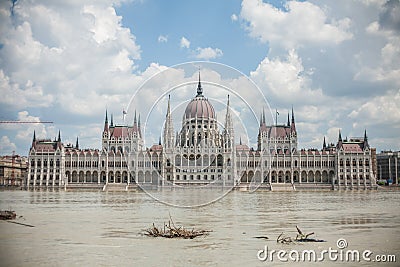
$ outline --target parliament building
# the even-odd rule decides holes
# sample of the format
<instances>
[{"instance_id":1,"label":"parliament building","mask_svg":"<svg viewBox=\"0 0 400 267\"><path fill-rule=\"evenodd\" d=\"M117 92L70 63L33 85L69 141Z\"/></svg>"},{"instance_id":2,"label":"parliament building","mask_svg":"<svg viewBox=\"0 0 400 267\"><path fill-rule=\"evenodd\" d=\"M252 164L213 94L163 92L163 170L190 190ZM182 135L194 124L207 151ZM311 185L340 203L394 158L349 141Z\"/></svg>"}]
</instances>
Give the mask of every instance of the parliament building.
<instances>
[{"instance_id":1,"label":"parliament building","mask_svg":"<svg viewBox=\"0 0 400 267\"><path fill-rule=\"evenodd\" d=\"M195 97L188 103L183 115L181 128L175 132L169 98L161 142L148 148L144 147L140 118L135 115L133 125L114 125L112 118L109 124L107 110L105 115L104 128L101 138L102 149L81 149L77 140L76 145L64 145L59 131L57 140L37 139L34 132L32 144L29 151L27 180L26 184L28 188L103 188L121 186L126 188L143 187L155 188L176 186L177 187L229 187L245 188L251 185L270 190L294 190L319 188L334 189L370 189L376 187L375 170L376 162L375 149L369 146L366 130L363 137L343 139L339 130L337 143L326 144L325 137L321 149L298 149L298 134L293 110L285 125L267 125L264 112L261 116L258 133L257 148L252 148L240 142L236 143L234 127L228 95L225 119L222 129L219 129L214 108L207 98L203 95L203 89L199 78Z\"/></svg>"}]
</instances>

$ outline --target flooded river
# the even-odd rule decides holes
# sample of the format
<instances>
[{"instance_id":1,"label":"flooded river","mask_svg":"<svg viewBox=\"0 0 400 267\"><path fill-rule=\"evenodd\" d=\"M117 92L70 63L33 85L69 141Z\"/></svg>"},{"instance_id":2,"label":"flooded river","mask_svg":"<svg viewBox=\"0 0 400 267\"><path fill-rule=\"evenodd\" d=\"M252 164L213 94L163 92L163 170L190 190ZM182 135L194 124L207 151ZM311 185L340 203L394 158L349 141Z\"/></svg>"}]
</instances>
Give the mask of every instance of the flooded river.
<instances>
[{"instance_id":1,"label":"flooded river","mask_svg":"<svg viewBox=\"0 0 400 267\"><path fill-rule=\"evenodd\" d=\"M379 263L379 266L400 266L400 191L320 192L231 192L219 200L211 204L193 208L184 208L163 204L143 192L49 191L0 191L0 209L13 209L22 217L16 221L34 226L33 228L0 221L0 248L1 266L273 266L282 265L309 266L309 262L295 262L296 252L289 252L294 250L301 254L306 250L314 250L319 258L322 250L358 250L361 254L366 250L373 252L368 256L371 261L349 262L331 259L325 253L324 264L338 266L337 262L344 263L348 266L377 266L375 255L395 255L398 263ZM168 221L170 214L176 225L192 228L213 230L208 236L195 238L191 240L154 238L142 235L142 230L149 227L154 223L159 226ZM282 232L287 236L296 237L296 224L306 233L315 232L314 238L327 240L322 243L307 243L277 244L276 239ZM165 199L173 199L178 202L193 198L206 198L206 190L199 194L184 192L169 191L162 194ZM282 250L288 252L280 260L275 253L273 259L265 258L265 248L272 250ZM337 242L341 238L347 242L347 247L339 249ZM267 236L270 240L255 238L256 236Z\"/></svg>"}]
</instances>

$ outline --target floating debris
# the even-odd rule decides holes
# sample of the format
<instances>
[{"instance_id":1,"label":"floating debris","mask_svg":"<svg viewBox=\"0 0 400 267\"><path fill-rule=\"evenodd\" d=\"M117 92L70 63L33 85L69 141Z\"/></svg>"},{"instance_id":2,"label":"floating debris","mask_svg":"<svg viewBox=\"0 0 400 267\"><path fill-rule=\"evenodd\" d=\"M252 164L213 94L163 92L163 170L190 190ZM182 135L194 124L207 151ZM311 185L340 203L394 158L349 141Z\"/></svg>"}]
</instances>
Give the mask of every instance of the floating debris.
<instances>
[{"instance_id":1,"label":"floating debris","mask_svg":"<svg viewBox=\"0 0 400 267\"><path fill-rule=\"evenodd\" d=\"M282 233L278 236L277 241L277 243L288 244L292 243L294 242L292 238L290 237L284 236L284 234Z\"/></svg>"},{"instance_id":2,"label":"floating debris","mask_svg":"<svg viewBox=\"0 0 400 267\"><path fill-rule=\"evenodd\" d=\"M256 236L252 238L263 239L270 239L266 236Z\"/></svg>"},{"instance_id":3,"label":"floating debris","mask_svg":"<svg viewBox=\"0 0 400 267\"><path fill-rule=\"evenodd\" d=\"M35 226L28 224L18 222L14 221L7 221L8 223L12 223L24 226L31 227L35 227Z\"/></svg>"},{"instance_id":4,"label":"floating debris","mask_svg":"<svg viewBox=\"0 0 400 267\"><path fill-rule=\"evenodd\" d=\"M1 210L0 213L0 220L3 220L9 223L12 223L24 226L30 227L34 227L33 225L17 222L11 220L15 220L17 216L15 212L16 211L6 210ZM21 218L24 216L20 216L17 218Z\"/></svg>"},{"instance_id":5,"label":"floating debris","mask_svg":"<svg viewBox=\"0 0 400 267\"><path fill-rule=\"evenodd\" d=\"M15 211L7 210L1 210L0 213L0 220L11 220L16 219L16 215Z\"/></svg>"},{"instance_id":6,"label":"floating debris","mask_svg":"<svg viewBox=\"0 0 400 267\"><path fill-rule=\"evenodd\" d=\"M170 215L170 219L166 225L164 222L164 227L162 228L157 228L154 223L153 223L152 227L145 230L144 231L144 235L155 237L174 238L192 239L199 236L208 235L211 230L195 230L194 228L190 230L183 227L182 226L176 227Z\"/></svg>"},{"instance_id":7,"label":"floating debris","mask_svg":"<svg viewBox=\"0 0 400 267\"><path fill-rule=\"evenodd\" d=\"M298 226L296 226L298 233L295 240L298 242L325 242L327 241L318 239L310 238L308 237L315 234L313 232L307 234L303 234L301 230L300 230Z\"/></svg>"},{"instance_id":8,"label":"floating debris","mask_svg":"<svg viewBox=\"0 0 400 267\"><path fill-rule=\"evenodd\" d=\"M303 233L297 225L296 228L298 233L296 237L296 238L293 239L293 238L286 236L282 233L278 236L277 241L277 243L286 244L288 244L296 242L325 242L327 241L313 238L309 238L309 236L314 235L314 232L309 233L307 234L303 234Z\"/></svg>"}]
</instances>

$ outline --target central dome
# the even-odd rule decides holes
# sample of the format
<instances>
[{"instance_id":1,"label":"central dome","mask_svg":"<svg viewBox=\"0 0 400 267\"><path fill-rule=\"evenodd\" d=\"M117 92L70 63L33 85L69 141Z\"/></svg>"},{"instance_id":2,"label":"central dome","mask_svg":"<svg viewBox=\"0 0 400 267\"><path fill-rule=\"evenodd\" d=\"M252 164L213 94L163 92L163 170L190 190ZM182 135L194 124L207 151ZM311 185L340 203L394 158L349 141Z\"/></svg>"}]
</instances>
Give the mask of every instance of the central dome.
<instances>
[{"instance_id":1,"label":"central dome","mask_svg":"<svg viewBox=\"0 0 400 267\"><path fill-rule=\"evenodd\" d=\"M195 98L191 100L187 106L185 111L185 115L184 115L186 119L197 118L203 118L207 119L210 118L215 119L215 111L208 99L203 96L203 90L201 86L200 77L200 72L199 75L199 80L197 90L197 94Z\"/></svg>"},{"instance_id":2,"label":"central dome","mask_svg":"<svg viewBox=\"0 0 400 267\"><path fill-rule=\"evenodd\" d=\"M194 118L210 118L214 119L215 117L215 112L213 107L207 99L203 96L196 96L195 98L191 100L189 104L187 106L185 112L185 118L189 119Z\"/></svg>"}]
</instances>

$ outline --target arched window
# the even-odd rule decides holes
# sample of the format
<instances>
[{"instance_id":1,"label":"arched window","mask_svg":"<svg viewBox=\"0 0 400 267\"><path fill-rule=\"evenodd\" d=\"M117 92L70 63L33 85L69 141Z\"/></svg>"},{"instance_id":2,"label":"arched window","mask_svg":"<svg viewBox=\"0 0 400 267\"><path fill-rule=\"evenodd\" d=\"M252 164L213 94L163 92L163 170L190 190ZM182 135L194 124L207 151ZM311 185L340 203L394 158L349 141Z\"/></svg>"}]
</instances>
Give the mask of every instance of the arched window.
<instances>
[{"instance_id":1,"label":"arched window","mask_svg":"<svg viewBox=\"0 0 400 267\"><path fill-rule=\"evenodd\" d=\"M223 165L223 159L222 155L218 155L217 158L217 165L218 167L222 167Z\"/></svg>"}]
</instances>

